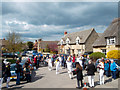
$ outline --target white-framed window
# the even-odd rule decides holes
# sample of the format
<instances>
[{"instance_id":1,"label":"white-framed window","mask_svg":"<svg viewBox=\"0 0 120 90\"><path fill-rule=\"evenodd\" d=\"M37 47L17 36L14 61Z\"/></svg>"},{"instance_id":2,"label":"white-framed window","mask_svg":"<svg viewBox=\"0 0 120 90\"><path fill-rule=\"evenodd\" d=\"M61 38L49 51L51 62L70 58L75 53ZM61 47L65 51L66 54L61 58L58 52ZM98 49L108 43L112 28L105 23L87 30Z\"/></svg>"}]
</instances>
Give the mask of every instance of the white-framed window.
<instances>
[{"instance_id":1,"label":"white-framed window","mask_svg":"<svg viewBox=\"0 0 120 90\"><path fill-rule=\"evenodd\" d=\"M70 43L70 39L68 37L66 40L66 44L69 44Z\"/></svg>"},{"instance_id":2,"label":"white-framed window","mask_svg":"<svg viewBox=\"0 0 120 90\"><path fill-rule=\"evenodd\" d=\"M63 39L61 39L60 43L62 46L64 42Z\"/></svg>"},{"instance_id":3,"label":"white-framed window","mask_svg":"<svg viewBox=\"0 0 120 90\"><path fill-rule=\"evenodd\" d=\"M107 40L107 45L114 45L116 42L115 37L108 37Z\"/></svg>"},{"instance_id":4,"label":"white-framed window","mask_svg":"<svg viewBox=\"0 0 120 90\"><path fill-rule=\"evenodd\" d=\"M78 49L78 54L81 54L82 52L82 50L80 49Z\"/></svg>"},{"instance_id":5,"label":"white-framed window","mask_svg":"<svg viewBox=\"0 0 120 90\"><path fill-rule=\"evenodd\" d=\"M78 36L76 39L76 44L79 44L80 42L80 38Z\"/></svg>"},{"instance_id":6,"label":"white-framed window","mask_svg":"<svg viewBox=\"0 0 120 90\"><path fill-rule=\"evenodd\" d=\"M101 52L105 54L106 56L106 49L101 49Z\"/></svg>"}]
</instances>

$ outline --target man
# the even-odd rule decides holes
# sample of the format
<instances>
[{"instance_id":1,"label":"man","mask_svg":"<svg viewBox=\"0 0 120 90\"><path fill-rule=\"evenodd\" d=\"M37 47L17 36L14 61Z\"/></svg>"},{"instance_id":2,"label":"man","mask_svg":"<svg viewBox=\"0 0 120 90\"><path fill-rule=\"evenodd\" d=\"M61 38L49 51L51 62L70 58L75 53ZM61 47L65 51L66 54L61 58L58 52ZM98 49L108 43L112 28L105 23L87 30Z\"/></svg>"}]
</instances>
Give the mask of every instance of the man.
<instances>
[{"instance_id":1,"label":"man","mask_svg":"<svg viewBox=\"0 0 120 90\"><path fill-rule=\"evenodd\" d=\"M20 85L20 74L22 71L22 66L18 63L20 63L18 59L16 62L15 69L17 76L16 85Z\"/></svg>"},{"instance_id":2,"label":"man","mask_svg":"<svg viewBox=\"0 0 120 90\"><path fill-rule=\"evenodd\" d=\"M116 72L117 68L116 63L112 60L111 59L110 71L111 69L112 78L115 79L116 79Z\"/></svg>"},{"instance_id":3,"label":"man","mask_svg":"<svg viewBox=\"0 0 120 90\"><path fill-rule=\"evenodd\" d=\"M92 62L91 60L88 61L87 70L86 68L87 72L89 84L89 87L94 87L94 77L95 73L94 75L95 71L95 66Z\"/></svg>"},{"instance_id":4,"label":"man","mask_svg":"<svg viewBox=\"0 0 120 90\"><path fill-rule=\"evenodd\" d=\"M99 59L99 63L97 67L99 68L99 73L100 85L104 84L104 64L101 59L100 61Z\"/></svg>"},{"instance_id":5,"label":"man","mask_svg":"<svg viewBox=\"0 0 120 90\"><path fill-rule=\"evenodd\" d=\"M60 66L62 66L62 59L60 55L59 56L58 58L60 62Z\"/></svg>"},{"instance_id":6,"label":"man","mask_svg":"<svg viewBox=\"0 0 120 90\"><path fill-rule=\"evenodd\" d=\"M82 56L81 58L78 54L77 57L76 62L80 62L79 63L83 68L82 60Z\"/></svg>"}]
</instances>

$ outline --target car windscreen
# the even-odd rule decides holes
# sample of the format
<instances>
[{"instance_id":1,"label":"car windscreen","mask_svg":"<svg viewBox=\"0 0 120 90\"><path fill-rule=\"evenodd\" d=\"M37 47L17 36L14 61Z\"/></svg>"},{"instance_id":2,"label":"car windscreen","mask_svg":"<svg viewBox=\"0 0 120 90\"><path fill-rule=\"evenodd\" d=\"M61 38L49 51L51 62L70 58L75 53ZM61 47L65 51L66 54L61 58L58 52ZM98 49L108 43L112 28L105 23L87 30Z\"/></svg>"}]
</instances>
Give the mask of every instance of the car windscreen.
<instances>
[{"instance_id":1,"label":"car windscreen","mask_svg":"<svg viewBox=\"0 0 120 90\"><path fill-rule=\"evenodd\" d=\"M12 65L10 68L11 71L15 71L15 65Z\"/></svg>"}]
</instances>

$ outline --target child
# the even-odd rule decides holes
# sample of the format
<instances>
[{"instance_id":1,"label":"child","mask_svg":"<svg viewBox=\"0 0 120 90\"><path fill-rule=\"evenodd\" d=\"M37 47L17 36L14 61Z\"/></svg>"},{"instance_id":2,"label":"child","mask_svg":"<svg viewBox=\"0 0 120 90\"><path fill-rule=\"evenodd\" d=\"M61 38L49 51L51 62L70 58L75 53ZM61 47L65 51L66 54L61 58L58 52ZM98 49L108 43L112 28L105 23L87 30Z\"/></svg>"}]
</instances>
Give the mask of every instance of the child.
<instances>
[{"instance_id":1,"label":"child","mask_svg":"<svg viewBox=\"0 0 120 90\"><path fill-rule=\"evenodd\" d=\"M52 61L51 56L48 60L48 67L49 71L52 71Z\"/></svg>"},{"instance_id":2,"label":"child","mask_svg":"<svg viewBox=\"0 0 120 90\"><path fill-rule=\"evenodd\" d=\"M83 88L83 83L82 82L83 78L82 67L79 63L78 61L76 64L76 68L73 72L73 75L77 74L77 83L78 87L75 88L79 88L79 90L82 86ZM80 88L80 84L79 81L81 81L81 86Z\"/></svg>"}]
</instances>

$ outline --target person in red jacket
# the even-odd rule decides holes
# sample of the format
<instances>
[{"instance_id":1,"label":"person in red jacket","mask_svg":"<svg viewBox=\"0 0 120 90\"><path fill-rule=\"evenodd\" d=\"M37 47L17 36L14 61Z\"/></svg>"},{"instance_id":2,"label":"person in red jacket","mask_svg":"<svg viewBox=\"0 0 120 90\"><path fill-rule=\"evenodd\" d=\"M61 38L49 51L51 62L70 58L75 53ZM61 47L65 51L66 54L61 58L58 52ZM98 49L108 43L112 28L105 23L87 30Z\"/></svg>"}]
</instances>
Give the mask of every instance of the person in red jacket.
<instances>
[{"instance_id":1,"label":"person in red jacket","mask_svg":"<svg viewBox=\"0 0 120 90\"><path fill-rule=\"evenodd\" d=\"M34 64L37 69L37 59L35 55L34 57Z\"/></svg>"},{"instance_id":2,"label":"person in red jacket","mask_svg":"<svg viewBox=\"0 0 120 90\"><path fill-rule=\"evenodd\" d=\"M72 59L73 64L73 68L75 68L75 53L73 56L73 61Z\"/></svg>"}]
</instances>

